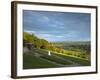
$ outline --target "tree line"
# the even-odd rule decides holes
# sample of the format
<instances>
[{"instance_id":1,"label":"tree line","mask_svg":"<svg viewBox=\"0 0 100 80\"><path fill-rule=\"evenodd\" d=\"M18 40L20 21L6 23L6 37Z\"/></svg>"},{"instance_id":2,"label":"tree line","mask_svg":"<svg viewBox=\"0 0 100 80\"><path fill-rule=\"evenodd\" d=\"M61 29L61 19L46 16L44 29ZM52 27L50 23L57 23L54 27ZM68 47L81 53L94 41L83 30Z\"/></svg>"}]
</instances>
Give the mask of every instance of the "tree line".
<instances>
[{"instance_id":1,"label":"tree line","mask_svg":"<svg viewBox=\"0 0 100 80\"><path fill-rule=\"evenodd\" d=\"M24 41L23 45L26 43L32 43L33 44L35 48L42 49L44 49L58 52L62 52L63 50L60 48L55 47L52 43L47 41L48 40L38 38L38 37L33 34L31 34L27 32L23 32L23 43Z\"/></svg>"},{"instance_id":2,"label":"tree line","mask_svg":"<svg viewBox=\"0 0 100 80\"><path fill-rule=\"evenodd\" d=\"M35 48L39 49L43 49L48 50L59 53L68 55L72 56L70 55L75 56L83 58L86 58L87 56L87 54L81 54L81 52L74 51L70 50L66 50L60 47L55 46L53 43L46 41L48 40L38 38L38 37L33 34L31 34L27 32L23 32L23 45L25 45L27 43L32 43L33 44ZM74 46L74 48L75 48L75 47Z\"/></svg>"}]
</instances>

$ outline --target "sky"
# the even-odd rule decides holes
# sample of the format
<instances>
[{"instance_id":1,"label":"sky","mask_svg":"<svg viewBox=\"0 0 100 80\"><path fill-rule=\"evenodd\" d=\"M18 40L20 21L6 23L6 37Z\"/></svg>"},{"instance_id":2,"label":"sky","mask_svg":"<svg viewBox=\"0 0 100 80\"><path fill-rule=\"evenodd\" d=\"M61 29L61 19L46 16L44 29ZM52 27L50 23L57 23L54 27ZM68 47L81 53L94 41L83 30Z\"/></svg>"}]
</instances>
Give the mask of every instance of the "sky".
<instances>
[{"instance_id":1,"label":"sky","mask_svg":"<svg viewBox=\"0 0 100 80\"><path fill-rule=\"evenodd\" d=\"M62 41L60 42L65 41L90 41L91 30L90 27L91 25L90 21L91 15L88 13L83 13L67 12L63 12L47 11L41 11L27 10L23 10L23 30L24 32L28 32L32 34L33 33L38 37L42 39L45 39L51 42Z\"/></svg>"}]
</instances>

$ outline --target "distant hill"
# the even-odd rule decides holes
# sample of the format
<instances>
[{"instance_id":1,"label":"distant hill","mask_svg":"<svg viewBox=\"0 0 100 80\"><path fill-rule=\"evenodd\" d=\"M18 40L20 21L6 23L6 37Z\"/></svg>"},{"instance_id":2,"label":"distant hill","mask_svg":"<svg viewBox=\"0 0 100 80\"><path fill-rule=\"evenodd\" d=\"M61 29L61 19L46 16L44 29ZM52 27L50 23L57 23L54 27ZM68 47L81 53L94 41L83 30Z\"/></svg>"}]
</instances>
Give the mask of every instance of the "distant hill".
<instances>
[{"instance_id":1,"label":"distant hill","mask_svg":"<svg viewBox=\"0 0 100 80\"><path fill-rule=\"evenodd\" d=\"M51 42L54 44L61 44L65 45L63 44L71 45L74 44L72 45L77 45L75 44L80 45L86 45L90 44L90 41L64 41L62 42Z\"/></svg>"},{"instance_id":2,"label":"distant hill","mask_svg":"<svg viewBox=\"0 0 100 80\"><path fill-rule=\"evenodd\" d=\"M70 41L56 42L50 42L44 39L42 39L38 38L35 34L31 34L27 32L23 32L23 46L26 46L30 48L31 51L33 48L42 49L49 51L54 52L58 54L60 54L74 56L82 58L84 58L88 59L87 56L89 56L91 48L90 49L91 45L90 47L90 41ZM33 46L35 47L30 47Z\"/></svg>"}]
</instances>

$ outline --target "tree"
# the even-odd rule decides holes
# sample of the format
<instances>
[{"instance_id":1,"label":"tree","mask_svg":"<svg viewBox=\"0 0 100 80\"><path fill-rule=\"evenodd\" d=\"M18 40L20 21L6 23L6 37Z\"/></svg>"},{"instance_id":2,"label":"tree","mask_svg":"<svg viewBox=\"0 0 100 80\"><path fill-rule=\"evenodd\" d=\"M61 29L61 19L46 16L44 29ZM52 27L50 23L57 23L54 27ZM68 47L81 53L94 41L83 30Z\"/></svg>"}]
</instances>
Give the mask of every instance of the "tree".
<instances>
[{"instance_id":1,"label":"tree","mask_svg":"<svg viewBox=\"0 0 100 80\"><path fill-rule=\"evenodd\" d=\"M29 42L33 42L33 38L32 35L26 32L24 32L23 35L23 40Z\"/></svg>"},{"instance_id":2,"label":"tree","mask_svg":"<svg viewBox=\"0 0 100 80\"><path fill-rule=\"evenodd\" d=\"M23 42L25 46L25 43L30 43L34 44L35 47L39 49L44 49L57 52L60 53L64 52L63 51L63 49L62 48L58 48L54 46L55 45L51 43L44 39L41 39L37 37L33 34L31 34L27 32L23 32Z\"/></svg>"}]
</instances>

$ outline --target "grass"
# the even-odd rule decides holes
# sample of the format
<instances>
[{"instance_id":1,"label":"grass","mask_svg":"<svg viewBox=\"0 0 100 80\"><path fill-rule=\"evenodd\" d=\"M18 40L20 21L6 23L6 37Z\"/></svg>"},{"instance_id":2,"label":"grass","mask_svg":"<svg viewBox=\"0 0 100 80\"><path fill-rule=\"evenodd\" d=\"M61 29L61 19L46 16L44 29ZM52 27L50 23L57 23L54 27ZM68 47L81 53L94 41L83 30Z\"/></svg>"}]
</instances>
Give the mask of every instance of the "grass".
<instances>
[{"instance_id":1,"label":"grass","mask_svg":"<svg viewBox=\"0 0 100 80\"><path fill-rule=\"evenodd\" d=\"M72 61L80 64L83 66L90 66L90 61L83 59L75 57L67 56L68 55L55 54L64 58Z\"/></svg>"},{"instance_id":2,"label":"grass","mask_svg":"<svg viewBox=\"0 0 100 80\"><path fill-rule=\"evenodd\" d=\"M58 65L48 62L38 57L27 54L23 54L23 69L27 69L40 68L46 68L53 67L57 67Z\"/></svg>"},{"instance_id":3,"label":"grass","mask_svg":"<svg viewBox=\"0 0 100 80\"><path fill-rule=\"evenodd\" d=\"M55 62L59 64L66 65L70 65L71 63L66 60L65 60L61 58L59 58L53 55L49 56L43 56L41 57L51 61Z\"/></svg>"},{"instance_id":4,"label":"grass","mask_svg":"<svg viewBox=\"0 0 100 80\"><path fill-rule=\"evenodd\" d=\"M48 56L47 52L48 54L48 51L44 50L37 49L33 49L35 50L31 52L33 53L29 53L23 54L23 69L28 69L43 68L48 68L61 67L62 64L64 66L69 65L73 64L72 63L68 61L71 61L79 64L83 66L90 66L90 61L83 59L75 57L69 56L62 54L64 55L56 53L52 52L51 51L51 56ZM39 57L35 56L34 57L34 53L37 53L41 55L42 56L37 56ZM61 64L61 65L57 65L57 64ZM74 68L74 65L73 66Z\"/></svg>"},{"instance_id":5,"label":"grass","mask_svg":"<svg viewBox=\"0 0 100 80\"><path fill-rule=\"evenodd\" d=\"M55 55L52 51L51 54L53 55L49 56L48 57L48 53L47 55L48 51L40 49L39 51L38 49L38 53L42 54L42 56L41 57L48 60L55 62L59 64L66 65L70 65L71 63L64 59L63 58L63 57Z\"/></svg>"}]
</instances>

